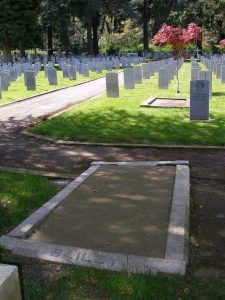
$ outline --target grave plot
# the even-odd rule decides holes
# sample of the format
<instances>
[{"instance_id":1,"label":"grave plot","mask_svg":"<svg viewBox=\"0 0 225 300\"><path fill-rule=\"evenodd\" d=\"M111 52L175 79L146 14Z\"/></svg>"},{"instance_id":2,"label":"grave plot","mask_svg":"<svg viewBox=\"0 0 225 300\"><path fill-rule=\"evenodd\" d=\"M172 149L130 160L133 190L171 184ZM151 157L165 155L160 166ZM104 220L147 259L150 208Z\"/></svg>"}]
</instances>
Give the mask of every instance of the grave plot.
<instances>
[{"instance_id":1,"label":"grave plot","mask_svg":"<svg viewBox=\"0 0 225 300\"><path fill-rule=\"evenodd\" d=\"M51 261L112 270L138 272L160 272L184 274L188 260L189 186L189 169L187 161L173 161L169 162L94 162L90 168L8 234L0 238L0 245L12 251L13 254L42 259Z\"/></svg>"},{"instance_id":2,"label":"grave plot","mask_svg":"<svg viewBox=\"0 0 225 300\"><path fill-rule=\"evenodd\" d=\"M190 101L189 99L165 98L161 98L157 97L155 98L151 98L140 104L140 107L153 107L170 108L189 108L190 106Z\"/></svg>"}]
</instances>

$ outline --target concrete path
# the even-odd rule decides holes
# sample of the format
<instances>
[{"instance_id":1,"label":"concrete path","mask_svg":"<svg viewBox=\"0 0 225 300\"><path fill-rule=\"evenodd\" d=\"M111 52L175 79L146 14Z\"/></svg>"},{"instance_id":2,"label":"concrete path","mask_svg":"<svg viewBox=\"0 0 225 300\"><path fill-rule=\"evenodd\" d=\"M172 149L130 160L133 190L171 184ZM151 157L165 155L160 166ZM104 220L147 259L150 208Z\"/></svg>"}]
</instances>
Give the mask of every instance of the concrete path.
<instances>
[{"instance_id":1,"label":"concrete path","mask_svg":"<svg viewBox=\"0 0 225 300\"><path fill-rule=\"evenodd\" d=\"M38 119L47 116L63 109L64 108L81 102L105 92L106 88L106 81L105 77L72 87L32 98L22 102L14 103L8 106L2 107L0 109L0 125L1 129L5 131L19 129L30 125ZM119 82L121 86L123 83L123 74L122 71L119 75Z\"/></svg>"}]
</instances>

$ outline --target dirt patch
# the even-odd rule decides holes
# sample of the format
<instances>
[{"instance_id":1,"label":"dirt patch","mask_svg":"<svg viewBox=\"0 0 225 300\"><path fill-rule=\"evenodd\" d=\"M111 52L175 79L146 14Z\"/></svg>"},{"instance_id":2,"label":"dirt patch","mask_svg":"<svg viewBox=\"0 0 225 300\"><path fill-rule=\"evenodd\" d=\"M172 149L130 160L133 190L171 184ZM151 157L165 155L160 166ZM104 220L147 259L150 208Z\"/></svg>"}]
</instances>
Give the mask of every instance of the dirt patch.
<instances>
[{"instance_id":1,"label":"dirt patch","mask_svg":"<svg viewBox=\"0 0 225 300\"><path fill-rule=\"evenodd\" d=\"M176 169L174 166L156 167L126 167L106 166L100 168L90 177L61 204L46 220L40 227L30 238L34 240L83 248L97 250L155 257L163 258L166 245L168 228L173 192Z\"/></svg>"}]
</instances>

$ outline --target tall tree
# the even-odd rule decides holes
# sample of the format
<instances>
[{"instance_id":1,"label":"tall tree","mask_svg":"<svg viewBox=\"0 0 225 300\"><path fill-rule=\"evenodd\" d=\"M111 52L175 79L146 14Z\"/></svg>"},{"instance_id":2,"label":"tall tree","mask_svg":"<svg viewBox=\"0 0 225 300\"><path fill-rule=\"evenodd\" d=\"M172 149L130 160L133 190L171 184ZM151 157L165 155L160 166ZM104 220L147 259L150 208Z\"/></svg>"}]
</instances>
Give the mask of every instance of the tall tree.
<instances>
[{"instance_id":1,"label":"tall tree","mask_svg":"<svg viewBox=\"0 0 225 300\"><path fill-rule=\"evenodd\" d=\"M53 55L53 43L54 31L60 36L61 43L63 47L62 47L65 51L66 55L68 55L69 49L69 28L71 24L71 4L72 6L71 0L46 0L42 2L42 13L41 17L43 25L47 33L47 42L48 56Z\"/></svg>"},{"instance_id":2,"label":"tall tree","mask_svg":"<svg viewBox=\"0 0 225 300\"><path fill-rule=\"evenodd\" d=\"M87 30L87 37L88 53L91 55L98 55L99 51L99 47L98 43L99 39L98 35L100 26L108 25L106 21L112 20L118 22L119 20L123 20L127 17L132 16L130 6L129 7L130 0L126 0L122 1L118 0L95 0L97 1L89 0L71 0L74 4L74 12L80 19L84 24Z\"/></svg>"},{"instance_id":3,"label":"tall tree","mask_svg":"<svg viewBox=\"0 0 225 300\"><path fill-rule=\"evenodd\" d=\"M139 20L139 24L141 24L143 29L143 48L144 52L148 52L149 50L149 42L150 34L153 35L157 32L162 24L163 23L167 21L167 18L169 13L177 3L178 0L132 0L132 4L133 8L136 13L137 17Z\"/></svg>"},{"instance_id":4,"label":"tall tree","mask_svg":"<svg viewBox=\"0 0 225 300\"><path fill-rule=\"evenodd\" d=\"M11 51L12 47L17 47L19 44L21 51L21 55L24 56L25 54L25 46L27 42L31 43L34 37L34 32L36 33L37 20L39 15L40 0L26 0L28 1L20 0L0 0L0 46L2 47L4 56L4 61L7 62L11 61Z\"/></svg>"}]
</instances>

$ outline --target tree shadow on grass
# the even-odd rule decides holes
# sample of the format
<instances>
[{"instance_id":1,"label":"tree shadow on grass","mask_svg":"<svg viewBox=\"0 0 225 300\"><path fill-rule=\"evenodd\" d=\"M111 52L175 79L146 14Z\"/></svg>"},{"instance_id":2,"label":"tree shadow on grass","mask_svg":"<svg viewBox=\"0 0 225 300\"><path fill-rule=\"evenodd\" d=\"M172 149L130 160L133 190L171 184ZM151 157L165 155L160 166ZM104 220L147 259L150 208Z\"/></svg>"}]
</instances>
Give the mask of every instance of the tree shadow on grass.
<instances>
[{"instance_id":1,"label":"tree shadow on grass","mask_svg":"<svg viewBox=\"0 0 225 300\"><path fill-rule=\"evenodd\" d=\"M225 96L225 92L214 92L212 93L213 97L220 97Z\"/></svg>"},{"instance_id":2,"label":"tree shadow on grass","mask_svg":"<svg viewBox=\"0 0 225 300\"><path fill-rule=\"evenodd\" d=\"M45 122L32 129L33 132L61 139L68 140L99 142L111 142L140 143L151 144L155 143L164 144L188 144L221 145L225 145L225 118L221 117L217 117L216 121L212 123L194 122L184 122L184 119L189 117L189 113L183 110L173 109L164 111L155 109L147 111L144 113L140 111L136 113L130 113L126 110L120 110L110 107L110 110L102 111L78 112L72 115L66 113Z\"/></svg>"}]
</instances>

